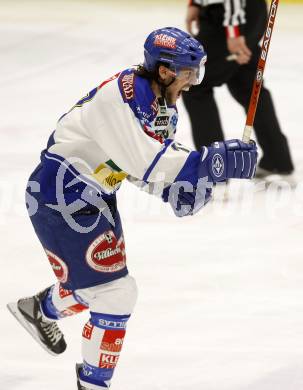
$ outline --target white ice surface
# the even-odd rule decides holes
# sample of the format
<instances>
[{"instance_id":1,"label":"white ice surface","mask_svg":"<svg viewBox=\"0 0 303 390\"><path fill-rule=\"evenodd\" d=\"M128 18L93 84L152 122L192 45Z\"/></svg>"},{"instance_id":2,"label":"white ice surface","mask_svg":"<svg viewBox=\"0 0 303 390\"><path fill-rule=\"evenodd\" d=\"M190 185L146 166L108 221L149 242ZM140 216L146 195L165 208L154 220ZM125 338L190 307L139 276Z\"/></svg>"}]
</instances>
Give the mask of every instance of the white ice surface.
<instances>
[{"instance_id":1,"label":"white ice surface","mask_svg":"<svg viewBox=\"0 0 303 390\"><path fill-rule=\"evenodd\" d=\"M112 386L113 390L301 390L303 384L303 191L262 192L243 198L243 191L252 195L254 190L237 183L230 188L228 203L221 203L222 191L217 191L218 198L198 215L192 218L176 219L166 206L126 183L118 195L127 245L129 269L138 282L140 294L135 313L129 323L127 338ZM1 90L0 197L1 320L0 389L45 390L61 389L76 390L74 363L81 360L80 349L81 332L87 313L61 322L68 344L68 351L58 358L47 355L23 330L5 308L6 302L35 292L54 282L54 277L26 214L23 200L26 181L36 164L57 119L81 97L107 77L126 66L140 62L144 38L152 29L167 25L183 26L185 2L154 2L152 10L148 2L84 1L42 1L0 0L0 86ZM283 129L288 136L297 170L298 180L302 180L303 171L302 102L302 69L303 7L281 5L266 70L266 81L272 92ZM224 87L216 91L226 132L229 137L241 137L244 121L242 110L229 96ZM180 101L179 141L192 145L188 118Z\"/></svg>"}]
</instances>

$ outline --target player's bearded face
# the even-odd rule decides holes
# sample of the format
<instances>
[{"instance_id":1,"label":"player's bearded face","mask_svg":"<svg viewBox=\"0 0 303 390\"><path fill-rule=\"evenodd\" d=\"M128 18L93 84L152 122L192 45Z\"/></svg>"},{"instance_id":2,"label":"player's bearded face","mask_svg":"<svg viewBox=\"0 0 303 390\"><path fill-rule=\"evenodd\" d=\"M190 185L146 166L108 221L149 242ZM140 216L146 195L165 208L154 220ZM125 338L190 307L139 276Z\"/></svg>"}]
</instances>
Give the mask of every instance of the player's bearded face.
<instances>
[{"instance_id":1,"label":"player's bearded face","mask_svg":"<svg viewBox=\"0 0 303 390\"><path fill-rule=\"evenodd\" d=\"M169 104L175 104L177 100L180 96L183 91L188 91L191 86L199 84L202 80L204 76L205 69L204 64L206 62L201 60L200 66L196 67L183 67L172 69L161 65L159 68L159 75L161 82L167 86L166 91L166 98Z\"/></svg>"},{"instance_id":2,"label":"player's bearded face","mask_svg":"<svg viewBox=\"0 0 303 390\"><path fill-rule=\"evenodd\" d=\"M189 88L196 83L196 70L190 68L186 68L176 72L174 78L175 76L176 81L181 85L184 84L186 89L187 87Z\"/></svg>"}]
</instances>

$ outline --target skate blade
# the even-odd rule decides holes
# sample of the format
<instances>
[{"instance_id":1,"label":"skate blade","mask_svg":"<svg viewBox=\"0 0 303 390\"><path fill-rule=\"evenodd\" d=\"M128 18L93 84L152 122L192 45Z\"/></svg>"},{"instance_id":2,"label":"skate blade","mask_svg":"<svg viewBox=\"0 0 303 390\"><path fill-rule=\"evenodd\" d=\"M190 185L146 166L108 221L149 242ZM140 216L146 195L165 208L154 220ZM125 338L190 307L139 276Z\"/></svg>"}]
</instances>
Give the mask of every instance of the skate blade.
<instances>
[{"instance_id":1,"label":"skate blade","mask_svg":"<svg viewBox=\"0 0 303 390\"><path fill-rule=\"evenodd\" d=\"M17 303L13 302L14 303L8 303L7 306L8 309L11 313L21 325L33 338L44 350L53 356L57 356L59 355L55 353L47 348L41 340L37 333L36 332L34 326L31 325L24 317L18 308Z\"/></svg>"}]
</instances>

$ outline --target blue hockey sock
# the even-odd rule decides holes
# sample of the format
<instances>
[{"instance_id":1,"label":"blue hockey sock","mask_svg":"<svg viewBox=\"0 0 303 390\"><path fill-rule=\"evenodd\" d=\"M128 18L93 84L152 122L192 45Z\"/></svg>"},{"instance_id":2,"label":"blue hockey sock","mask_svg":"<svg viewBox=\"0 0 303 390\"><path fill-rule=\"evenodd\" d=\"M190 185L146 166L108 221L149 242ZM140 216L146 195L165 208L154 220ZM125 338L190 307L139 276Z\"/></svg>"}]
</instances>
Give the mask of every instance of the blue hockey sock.
<instances>
[{"instance_id":1,"label":"blue hockey sock","mask_svg":"<svg viewBox=\"0 0 303 390\"><path fill-rule=\"evenodd\" d=\"M41 308L42 312L47 319L53 320L57 320L61 318L60 315L60 311L57 310L54 305L52 301L52 294L54 287L53 285L48 291L47 294L41 302Z\"/></svg>"}]
</instances>

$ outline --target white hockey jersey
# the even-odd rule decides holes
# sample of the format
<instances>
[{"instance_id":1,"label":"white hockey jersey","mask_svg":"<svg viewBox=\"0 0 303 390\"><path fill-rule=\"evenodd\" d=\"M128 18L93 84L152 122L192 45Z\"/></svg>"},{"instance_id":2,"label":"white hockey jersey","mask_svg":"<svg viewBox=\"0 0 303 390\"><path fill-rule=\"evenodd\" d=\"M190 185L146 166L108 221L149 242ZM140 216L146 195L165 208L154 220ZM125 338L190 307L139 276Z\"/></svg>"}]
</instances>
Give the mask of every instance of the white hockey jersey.
<instances>
[{"instance_id":1,"label":"white hockey jersey","mask_svg":"<svg viewBox=\"0 0 303 390\"><path fill-rule=\"evenodd\" d=\"M114 194L119 188L123 180L127 178L133 182L150 184L164 181L168 185L178 180L186 180L195 185L197 181L197 168L200 158L200 153L193 151L174 141L178 116L177 108L174 106L168 107L155 96L148 80L136 75L134 69L130 68L117 74L105 81L83 98L68 112L59 119L56 129L49 140L47 149L42 152L40 181L42 194L45 201L51 203L56 203L56 191L62 177L63 192L70 202L77 198L85 185L89 185L101 192L102 196Z\"/></svg>"}]
</instances>

